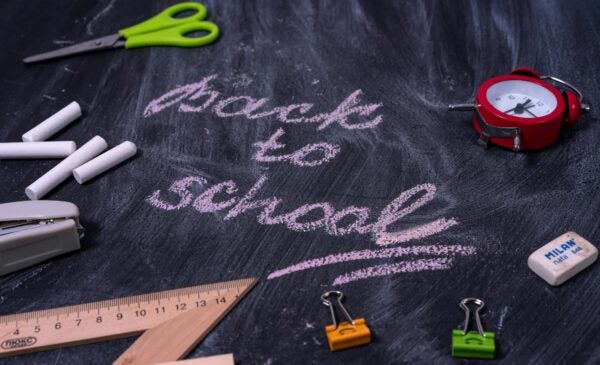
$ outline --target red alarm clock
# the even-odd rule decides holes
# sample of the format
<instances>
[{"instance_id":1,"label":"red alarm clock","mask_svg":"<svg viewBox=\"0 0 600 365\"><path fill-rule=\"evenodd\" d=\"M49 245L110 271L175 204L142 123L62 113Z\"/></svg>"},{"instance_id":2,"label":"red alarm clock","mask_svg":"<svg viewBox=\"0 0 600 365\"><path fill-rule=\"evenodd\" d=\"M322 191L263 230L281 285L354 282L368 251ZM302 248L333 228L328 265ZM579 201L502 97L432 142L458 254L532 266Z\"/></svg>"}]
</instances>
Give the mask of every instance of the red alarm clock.
<instances>
[{"instance_id":1,"label":"red alarm clock","mask_svg":"<svg viewBox=\"0 0 600 365\"><path fill-rule=\"evenodd\" d=\"M479 143L486 147L490 143L516 151L523 150L532 150L546 147L553 143L558 137L562 124L573 125L578 119L582 112L589 112L590 107L582 103L583 97L582 93L571 84L552 76L541 76L534 70L530 68L519 68L506 75L497 76L489 79L480 86L477 92L475 104L465 104L449 105L449 111L476 111L472 119L474 128L480 136ZM561 92L547 81L563 85L569 90Z\"/></svg>"}]
</instances>

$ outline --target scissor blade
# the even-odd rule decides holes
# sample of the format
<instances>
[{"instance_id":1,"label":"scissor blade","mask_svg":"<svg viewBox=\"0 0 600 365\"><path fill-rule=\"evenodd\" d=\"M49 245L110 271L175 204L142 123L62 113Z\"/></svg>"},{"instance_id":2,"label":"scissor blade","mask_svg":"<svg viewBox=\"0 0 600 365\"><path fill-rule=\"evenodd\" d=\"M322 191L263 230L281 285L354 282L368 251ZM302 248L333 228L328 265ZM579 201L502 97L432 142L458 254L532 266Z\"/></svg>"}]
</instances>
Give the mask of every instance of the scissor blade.
<instances>
[{"instance_id":1,"label":"scissor blade","mask_svg":"<svg viewBox=\"0 0 600 365\"><path fill-rule=\"evenodd\" d=\"M39 54L25 58L23 62L28 63L32 63L74 55L96 51L115 48L119 48L124 46L125 42L119 39L122 37L118 34L107 36L95 39L77 44L52 51Z\"/></svg>"}]
</instances>

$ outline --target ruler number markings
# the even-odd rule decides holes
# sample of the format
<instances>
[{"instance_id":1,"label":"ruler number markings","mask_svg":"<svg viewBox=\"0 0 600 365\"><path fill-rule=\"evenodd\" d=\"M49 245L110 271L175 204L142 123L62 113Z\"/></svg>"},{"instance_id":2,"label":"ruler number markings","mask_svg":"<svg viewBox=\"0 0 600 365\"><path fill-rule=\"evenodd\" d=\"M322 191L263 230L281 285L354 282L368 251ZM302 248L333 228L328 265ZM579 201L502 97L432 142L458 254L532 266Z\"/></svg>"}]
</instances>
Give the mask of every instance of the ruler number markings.
<instances>
[{"instance_id":1,"label":"ruler number markings","mask_svg":"<svg viewBox=\"0 0 600 365\"><path fill-rule=\"evenodd\" d=\"M62 347L68 344L87 343L110 338L124 337L137 334L195 308L206 308L210 312L212 307L233 302L254 282L240 280L234 282L229 286L206 285L95 302L9 315L0 316L0 323L4 321L5 329L0 332L0 356L12 355L50 348Z\"/></svg>"}]
</instances>

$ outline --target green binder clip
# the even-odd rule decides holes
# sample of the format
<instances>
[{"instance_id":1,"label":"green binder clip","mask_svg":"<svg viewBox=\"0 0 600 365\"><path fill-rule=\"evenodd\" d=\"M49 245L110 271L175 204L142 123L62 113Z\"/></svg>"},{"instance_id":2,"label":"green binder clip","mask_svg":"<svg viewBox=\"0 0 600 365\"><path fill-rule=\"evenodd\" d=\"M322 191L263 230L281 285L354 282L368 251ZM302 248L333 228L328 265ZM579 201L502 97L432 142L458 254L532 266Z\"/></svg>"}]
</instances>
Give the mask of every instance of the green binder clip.
<instances>
[{"instance_id":1,"label":"green binder clip","mask_svg":"<svg viewBox=\"0 0 600 365\"><path fill-rule=\"evenodd\" d=\"M461 301L459 305L465 312L466 317L463 330L456 329L452 331L452 356L459 358L493 359L495 354L495 334L492 332L484 332L479 313L483 309L485 304L482 300L474 298L466 298ZM466 304L473 303L478 306L475 312L475 318L478 331L468 331L470 315L470 311Z\"/></svg>"}]
</instances>

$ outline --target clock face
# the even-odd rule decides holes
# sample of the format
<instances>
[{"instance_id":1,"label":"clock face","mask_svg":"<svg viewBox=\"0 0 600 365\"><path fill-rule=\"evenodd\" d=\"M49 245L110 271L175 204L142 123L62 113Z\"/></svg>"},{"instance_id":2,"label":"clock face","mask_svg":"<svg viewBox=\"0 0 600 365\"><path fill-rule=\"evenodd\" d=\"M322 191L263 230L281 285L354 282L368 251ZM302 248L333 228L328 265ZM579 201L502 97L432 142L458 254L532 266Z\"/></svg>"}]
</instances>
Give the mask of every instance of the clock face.
<instances>
[{"instance_id":1,"label":"clock face","mask_svg":"<svg viewBox=\"0 0 600 365\"><path fill-rule=\"evenodd\" d=\"M556 109L557 105L557 100L554 94L546 88L536 83L520 80L509 80L496 83L489 87L486 93L486 98L491 105L498 110L509 115L522 118L534 118L546 116Z\"/></svg>"}]
</instances>

